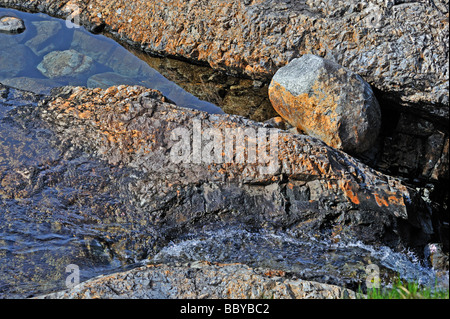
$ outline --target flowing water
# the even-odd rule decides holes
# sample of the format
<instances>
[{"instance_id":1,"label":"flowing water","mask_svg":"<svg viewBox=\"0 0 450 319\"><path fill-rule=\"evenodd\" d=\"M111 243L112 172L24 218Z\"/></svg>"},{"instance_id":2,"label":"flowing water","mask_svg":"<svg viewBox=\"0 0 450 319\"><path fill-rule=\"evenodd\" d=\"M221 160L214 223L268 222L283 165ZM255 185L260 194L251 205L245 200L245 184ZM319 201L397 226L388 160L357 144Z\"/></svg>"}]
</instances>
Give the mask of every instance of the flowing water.
<instances>
[{"instance_id":1,"label":"flowing water","mask_svg":"<svg viewBox=\"0 0 450 319\"><path fill-rule=\"evenodd\" d=\"M162 263L191 262L199 260L226 263L238 262L254 267L259 267L282 270L297 278L342 285L355 290L364 286L368 275L372 273L374 266L383 285L389 286L396 278L400 277L406 280L413 280L427 286L433 287L437 280L441 286L448 282L448 274L438 278L436 273L423 265L412 253L403 253L395 252L387 247L371 247L360 242L344 243L338 243L312 238L308 240L294 238L283 232L250 232L244 229L234 228L230 228L205 232L185 237L171 243L149 261L155 263Z\"/></svg>"},{"instance_id":2,"label":"flowing water","mask_svg":"<svg viewBox=\"0 0 450 319\"><path fill-rule=\"evenodd\" d=\"M287 233L255 231L230 226L183 236L165 244L154 256L148 256L141 250L159 230L151 230L144 220L132 220L134 208L121 200L125 187L139 177L125 168L115 168L82 154L63 152L54 133L38 123L21 122L22 113L31 112L38 102L33 96L0 88L0 298L25 297L65 288L71 264L79 267L82 281L99 275L122 270L145 263L184 263L200 260L215 262L239 262L255 267L265 267L282 270L294 277L344 285L355 288L364 283L368 275L369 265L376 265L383 283L389 283L396 275L432 286L436 280L448 283L448 273L438 277L436 272L420 262L413 254L395 252L386 247L372 247L359 243L327 242L312 238L308 240L294 238ZM24 19L27 29L23 34L0 34L0 82L15 87L46 94L52 87L64 85L83 85L93 87L106 87L117 84L138 84L157 89L180 106L198 108L213 113L223 113L222 109L211 103L212 101L226 109L230 100L244 110L253 101L257 108L264 108L264 97L244 95L251 91L263 95L265 86L254 81L221 77L207 68L193 66L177 61L132 54L114 41L101 35L93 35L81 28L67 28L64 21L41 14L32 14L0 8L0 15L13 15ZM47 77L37 68L46 56L55 51L67 51L72 49L92 59L90 70L75 76ZM181 80L179 86L161 75ZM184 89L197 94L211 102L204 101ZM265 117L269 113L259 114L255 111L254 117ZM235 89L241 93L230 94Z\"/></svg>"}]
</instances>

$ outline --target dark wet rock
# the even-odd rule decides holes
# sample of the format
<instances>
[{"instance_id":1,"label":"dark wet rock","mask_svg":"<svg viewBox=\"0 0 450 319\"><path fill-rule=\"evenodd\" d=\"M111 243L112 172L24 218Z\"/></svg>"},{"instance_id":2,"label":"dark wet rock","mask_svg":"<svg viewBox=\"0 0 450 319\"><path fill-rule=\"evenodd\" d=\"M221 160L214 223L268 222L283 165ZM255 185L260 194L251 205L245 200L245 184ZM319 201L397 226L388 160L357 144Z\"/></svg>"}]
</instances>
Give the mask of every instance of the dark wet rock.
<instances>
[{"instance_id":1,"label":"dark wet rock","mask_svg":"<svg viewBox=\"0 0 450 319\"><path fill-rule=\"evenodd\" d=\"M1 83L8 86L19 89L32 92L38 94L49 94L51 89L59 86L63 86L63 84L57 82L49 79L45 79L25 77L15 77L11 78L0 80Z\"/></svg>"},{"instance_id":2,"label":"dark wet rock","mask_svg":"<svg viewBox=\"0 0 450 319\"><path fill-rule=\"evenodd\" d=\"M275 110L292 125L298 128L307 134L318 138L335 148L354 154L361 153L371 148L377 139L381 124L381 114L378 102L369 85L358 75L329 60L308 54L293 60L287 65L279 69L274 76L269 87L269 97Z\"/></svg>"},{"instance_id":3,"label":"dark wet rock","mask_svg":"<svg viewBox=\"0 0 450 319\"><path fill-rule=\"evenodd\" d=\"M383 149L381 150L379 160L377 164L378 168L388 172L391 174L417 179L424 181L444 181L449 179L448 162L448 151L449 137L447 129L423 118L418 118L411 114L402 113L398 115L391 128L385 130L383 133L385 135Z\"/></svg>"},{"instance_id":4,"label":"dark wet rock","mask_svg":"<svg viewBox=\"0 0 450 319\"><path fill-rule=\"evenodd\" d=\"M131 172L120 171L75 149L69 144L63 145L47 125L32 115L42 102L43 96L6 87L0 84L0 229L4 249L0 255L0 298L23 298L31 294L57 289L63 289L66 276L66 267L71 264L75 264L84 269L80 279L84 280L106 272L118 264L117 255L112 255L104 239L110 238L118 243L123 241L133 245L132 241L123 240L141 237L132 230L137 226L127 227L130 204L120 200L121 188L133 179L126 181ZM115 245L115 250L126 259L126 245L122 245L123 253ZM121 183L119 174L125 179ZM125 226L117 228L121 224Z\"/></svg>"},{"instance_id":5,"label":"dark wet rock","mask_svg":"<svg viewBox=\"0 0 450 319\"><path fill-rule=\"evenodd\" d=\"M108 299L249 299L355 299L358 295L350 290L331 285L297 279L286 278L283 271L267 269L254 269L241 264L218 264L203 262L197 262L193 264L176 266L158 265L150 265L137 268L129 271L96 278L85 282L68 290L37 297L37 299L92 299L97 298Z\"/></svg>"},{"instance_id":6,"label":"dark wet rock","mask_svg":"<svg viewBox=\"0 0 450 319\"><path fill-rule=\"evenodd\" d=\"M57 36L62 27L61 23L56 21L33 21L32 24L36 29L37 35L25 43L37 56L42 56L50 52L58 49L59 45L64 41L63 36Z\"/></svg>"},{"instance_id":7,"label":"dark wet rock","mask_svg":"<svg viewBox=\"0 0 450 319\"><path fill-rule=\"evenodd\" d=\"M225 155L236 155L231 162L214 162L205 150L202 157L180 158L174 149L182 150L179 138L193 138L195 124L202 133L207 134L209 129L247 129L247 135L270 126L240 117L208 114L175 106L158 92L142 87L118 86L105 90L68 87L55 89L50 97L39 96L0 85L0 135L0 205L1 231L23 239L14 244L10 254L0 261L2 286L0 294L20 296L64 289L65 267L69 264L80 265L84 280L102 274L120 271L117 267L160 256L160 252L171 243L187 236L237 227L249 232L286 233L289 238L310 243L323 240L344 245L358 241L368 244L387 245L396 250L407 248L421 252L436 231L429 207L415 190L401 183L398 179L376 172L348 155L331 148L314 138L278 130L278 151L272 158L273 167L260 162L238 161L238 144L234 151L226 150ZM328 276L307 279L332 284L355 284L355 278ZM330 273L335 266L350 275L361 270L347 265L333 266L323 271ZM19 253L29 249L30 244L47 247L39 249L26 259ZM30 289L27 279L31 276L38 278ZM212 146L204 137L202 148ZM362 260L355 263L358 268L367 261ZM280 262L267 261L277 267Z\"/></svg>"},{"instance_id":8,"label":"dark wet rock","mask_svg":"<svg viewBox=\"0 0 450 319\"><path fill-rule=\"evenodd\" d=\"M25 30L25 26L24 22L20 18L8 16L2 16L4 17L0 17L0 32L9 33L20 33L24 31Z\"/></svg>"},{"instance_id":9,"label":"dark wet rock","mask_svg":"<svg viewBox=\"0 0 450 319\"><path fill-rule=\"evenodd\" d=\"M441 244L435 243L430 243L425 247L424 254L434 269L438 271L448 271L449 269L449 257L447 252L447 254L443 252L443 249Z\"/></svg>"},{"instance_id":10,"label":"dark wet rock","mask_svg":"<svg viewBox=\"0 0 450 319\"><path fill-rule=\"evenodd\" d=\"M67 50L63 51L53 51L44 56L43 61L36 68L45 76L52 79L62 77L74 77L81 74L89 72L93 67L93 60L88 56L82 54L74 50Z\"/></svg>"}]
</instances>

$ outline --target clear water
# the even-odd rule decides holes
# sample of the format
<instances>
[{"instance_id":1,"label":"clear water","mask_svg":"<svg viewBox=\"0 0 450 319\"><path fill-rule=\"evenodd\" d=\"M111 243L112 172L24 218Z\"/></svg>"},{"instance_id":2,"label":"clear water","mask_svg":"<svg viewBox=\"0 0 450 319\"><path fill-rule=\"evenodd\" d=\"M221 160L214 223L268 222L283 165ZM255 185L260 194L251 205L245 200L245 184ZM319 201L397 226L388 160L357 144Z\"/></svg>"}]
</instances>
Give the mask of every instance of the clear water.
<instances>
[{"instance_id":1,"label":"clear water","mask_svg":"<svg viewBox=\"0 0 450 319\"><path fill-rule=\"evenodd\" d=\"M66 267L71 264L77 264L82 270L80 279L84 280L120 268L122 264L104 250L98 240L101 236L98 226L99 216L91 215L93 202L101 204L114 201L110 198L116 198L118 194L105 192L97 194L94 190L101 181L94 175L93 170L108 170L108 166L86 157L63 159L63 155L54 145L56 140L51 132L40 127L24 128L14 122L12 114L28 106L34 107L37 101L32 100L13 91L3 97L0 89L0 298L20 298L47 291L65 288ZM80 177L84 183L77 182L75 177ZM106 223L102 227L107 227L109 221L105 218Z\"/></svg>"},{"instance_id":2,"label":"clear water","mask_svg":"<svg viewBox=\"0 0 450 319\"><path fill-rule=\"evenodd\" d=\"M12 34L0 33L0 51L3 56L0 60L0 81L5 84L39 93L47 93L53 87L68 85L74 85L106 88L113 85L139 85L158 90L179 106L201 110L211 113L224 113L221 108L209 102L201 100L166 78L154 69L112 39L102 35L95 35L89 32L82 27L74 28L68 28L64 20L53 18L42 13L34 14L0 8L0 16L14 16L25 20L26 30L20 34ZM38 69L38 65L42 62L45 56L54 51L65 51L71 49L90 57L94 60L94 66L91 71L74 76L67 77L48 78ZM14 53L20 51L19 55Z\"/></svg>"}]
</instances>

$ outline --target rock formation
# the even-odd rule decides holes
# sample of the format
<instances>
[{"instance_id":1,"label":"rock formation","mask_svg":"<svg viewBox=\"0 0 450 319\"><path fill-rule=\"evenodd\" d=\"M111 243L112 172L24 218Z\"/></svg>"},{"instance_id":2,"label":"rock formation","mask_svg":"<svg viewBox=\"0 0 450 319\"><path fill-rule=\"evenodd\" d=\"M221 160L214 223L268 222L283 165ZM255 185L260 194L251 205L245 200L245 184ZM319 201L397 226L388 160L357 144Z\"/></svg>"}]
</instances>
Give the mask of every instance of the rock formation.
<instances>
[{"instance_id":1,"label":"rock formation","mask_svg":"<svg viewBox=\"0 0 450 319\"><path fill-rule=\"evenodd\" d=\"M420 255L429 242L442 242L444 250L448 250L448 66L448 1L438 0L428 2L367 0L358 2L260 0L246 1L147 1L97 0L89 1L41 0L0 0L1 6L43 12L70 20L80 13L80 22L94 32L103 31L144 51L208 64L216 69L266 82L281 68L297 57L312 54L335 62L358 74L371 85L382 110L381 132L374 148L360 157L374 168L309 136L297 135L239 117L209 114L177 107L156 91L137 86L110 87L106 90L64 86L45 97L22 92L0 85L0 116L7 115L1 122L35 134L30 138L17 133L18 139L41 142L46 147L39 151L39 142L26 152L49 152L49 159L16 161L15 152L5 147L3 156L14 167L2 169L0 195L8 200L0 203L8 211L13 204L33 216L44 211L51 217L53 207L70 207L67 213L89 222L90 231L100 227L102 235L92 240L94 249L87 252L101 259L112 255L131 262L153 256L175 238L204 229L215 229L225 225L238 225L250 229L287 232L292 238L321 239L344 243L357 240L367 244L388 246L396 250L411 249ZM33 47L7 40L0 43L0 61L16 58L20 63L2 68L0 78L19 76ZM243 266L202 265L197 275L204 279L203 271L252 273ZM184 267L159 266L182 278ZM91 291L113 295L88 285L79 287L88 296ZM85 45L82 33L78 33L71 49ZM153 275L141 269L131 275L130 279ZM281 280L279 290L297 285L288 280ZM211 290L212 295L223 296L223 290ZM258 277L254 283L267 283L266 278ZM113 283L125 294L130 293L118 283ZM126 69L113 71L126 77ZM121 273L104 280L121 279ZM40 195L48 191L56 193L49 197ZM76 291L58 296L77 296ZM69 227L81 227L76 221Z\"/></svg>"},{"instance_id":2,"label":"rock formation","mask_svg":"<svg viewBox=\"0 0 450 319\"><path fill-rule=\"evenodd\" d=\"M32 1L2 0L0 5L43 12L63 18L73 18L79 12L80 22L95 31L104 30L147 51L207 63L214 68L261 78L270 79L277 70L294 58L309 53L330 59L360 75L384 96L402 106L444 121L448 119L448 76L449 72L448 55L448 14L444 0L426 2L365 0L357 3L351 2L262 0L244 1L184 1L180 0L160 1L137 0L132 3L120 0L69 1L37 0Z\"/></svg>"},{"instance_id":3,"label":"rock formation","mask_svg":"<svg viewBox=\"0 0 450 319\"><path fill-rule=\"evenodd\" d=\"M369 243L380 243L395 247L420 245L433 232L429 214L414 191L393 178L380 174L347 155L328 147L316 139L305 136L297 136L275 129L271 130L257 123L231 116L211 115L177 107L167 103L157 91L136 87L119 86L106 89L65 88L47 104L46 111L39 116L51 124L62 139L89 150L112 165L125 165L143 172L150 178L138 183L133 190L143 210L161 213L173 223L173 231L179 232L194 225L191 220L197 214L205 214L210 222L228 220L228 214L238 214L234 217L258 227L292 228L297 235L316 234L320 228L328 234L336 223L343 225L341 237L357 238ZM271 144L267 159L263 155L264 145L269 144L260 134L279 140L278 144ZM248 139L257 138L259 144L243 143L238 132L245 132ZM256 148L257 158L251 159L252 145ZM407 234L416 228L414 239ZM206 142L214 134L214 143ZM196 141L195 133L204 137ZM181 148L183 154L173 154ZM233 143L233 133L237 139Z\"/></svg>"},{"instance_id":4,"label":"rock formation","mask_svg":"<svg viewBox=\"0 0 450 319\"><path fill-rule=\"evenodd\" d=\"M370 149L377 139L381 124L381 114L378 103L369 85L357 75L331 61L312 55L306 55L294 60L277 71L272 80L269 89L269 97L275 110L291 124L307 134L318 138L335 148L354 154L361 153Z\"/></svg>"},{"instance_id":5,"label":"rock formation","mask_svg":"<svg viewBox=\"0 0 450 319\"><path fill-rule=\"evenodd\" d=\"M285 272L274 270L256 270L242 264L213 264L205 262L199 262L192 265L177 266L157 265L150 265L138 268L125 272L99 277L85 282L68 290L37 297L37 299L113 299L117 298L124 299L338 299L342 298L354 299L358 296L353 291L336 286L301 280L294 280L285 278Z\"/></svg>"},{"instance_id":6,"label":"rock formation","mask_svg":"<svg viewBox=\"0 0 450 319\"><path fill-rule=\"evenodd\" d=\"M34 160L23 163L14 161L14 167L3 172L1 183L2 196L27 207L38 214L43 210L51 210L40 218L50 219L55 210L63 209L77 217L70 227L90 227L102 230L93 241L93 247L100 246L89 253L101 260L111 255L125 261L136 261L153 256L171 241L196 231L234 225L250 229L271 231L284 230L295 238L322 240L345 243L359 240L366 244L387 245L395 250L412 249L420 254L431 237L440 230L434 228L429 208L416 191L406 186L399 180L377 172L344 153L329 147L317 139L302 135L295 135L235 116L217 115L181 108L169 103L159 92L141 87L118 86L106 90L71 87L56 89L49 97L36 96L4 87L0 92L15 108L4 121L25 132L36 142L30 144L40 155L25 154ZM66 189L49 198L40 194ZM21 101L31 100L40 102L29 107ZM4 157L16 156L6 146ZM49 144L40 147L42 137Z\"/></svg>"}]
</instances>

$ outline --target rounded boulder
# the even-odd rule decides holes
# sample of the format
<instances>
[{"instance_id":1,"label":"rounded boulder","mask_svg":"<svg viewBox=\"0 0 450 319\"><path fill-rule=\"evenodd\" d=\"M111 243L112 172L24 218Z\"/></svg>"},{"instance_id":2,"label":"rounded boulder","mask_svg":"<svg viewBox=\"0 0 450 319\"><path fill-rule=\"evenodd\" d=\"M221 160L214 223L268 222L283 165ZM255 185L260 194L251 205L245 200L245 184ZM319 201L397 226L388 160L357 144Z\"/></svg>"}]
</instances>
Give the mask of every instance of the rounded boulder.
<instances>
[{"instance_id":1,"label":"rounded boulder","mask_svg":"<svg viewBox=\"0 0 450 319\"><path fill-rule=\"evenodd\" d=\"M377 101L369 84L358 75L334 62L317 56L307 54L290 62L276 72L269 86L269 98L275 110L289 123L309 135L320 139L330 146L351 153L361 153L371 148L377 139L381 125L381 112Z\"/></svg>"}]
</instances>

